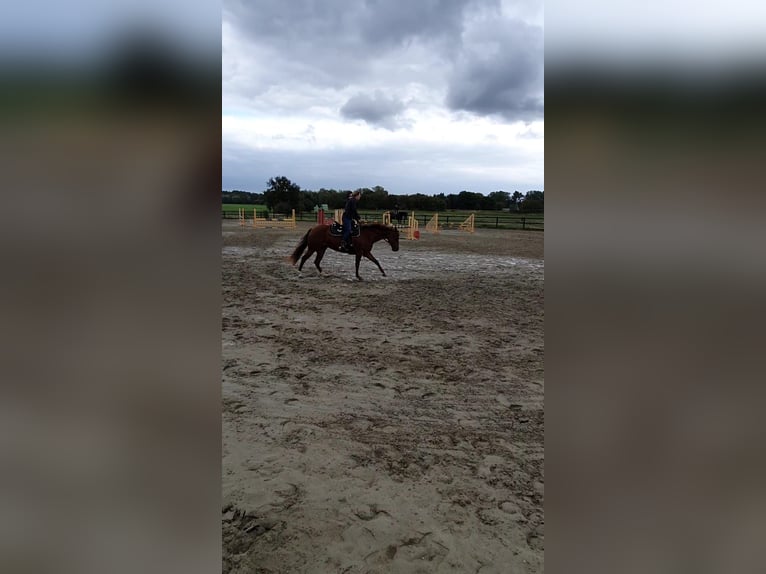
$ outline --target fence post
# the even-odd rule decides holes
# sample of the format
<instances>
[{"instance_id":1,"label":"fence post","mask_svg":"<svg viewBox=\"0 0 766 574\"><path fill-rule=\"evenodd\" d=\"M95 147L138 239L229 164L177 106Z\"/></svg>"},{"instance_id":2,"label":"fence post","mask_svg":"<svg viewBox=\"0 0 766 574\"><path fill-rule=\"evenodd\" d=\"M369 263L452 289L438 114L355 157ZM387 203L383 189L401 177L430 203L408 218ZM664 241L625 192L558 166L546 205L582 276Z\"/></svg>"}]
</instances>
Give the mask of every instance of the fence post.
<instances>
[{"instance_id":1,"label":"fence post","mask_svg":"<svg viewBox=\"0 0 766 574\"><path fill-rule=\"evenodd\" d=\"M523 217L521 218L522 224L522 228L524 231L525 227L525 219L527 218Z\"/></svg>"},{"instance_id":2,"label":"fence post","mask_svg":"<svg viewBox=\"0 0 766 574\"><path fill-rule=\"evenodd\" d=\"M496 230L499 226L499 217L496 217Z\"/></svg>"}]
</instances>

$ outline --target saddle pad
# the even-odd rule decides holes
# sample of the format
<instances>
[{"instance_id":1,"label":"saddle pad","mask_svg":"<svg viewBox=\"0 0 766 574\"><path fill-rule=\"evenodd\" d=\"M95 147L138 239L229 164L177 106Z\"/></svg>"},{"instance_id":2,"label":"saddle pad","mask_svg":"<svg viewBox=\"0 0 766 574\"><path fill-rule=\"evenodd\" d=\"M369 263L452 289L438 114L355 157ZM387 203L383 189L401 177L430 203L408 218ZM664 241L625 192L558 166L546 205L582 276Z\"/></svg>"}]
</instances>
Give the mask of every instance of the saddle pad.
<instances>
[{"instance_id":1,"label":"saddle pad","mask_svg":"<svg viewBox=\"0 0 766 574\"><path fill-rule=\"evenodd\" d=\"M330 230L331 235L336 236L343 236L343 227L341 223L336 221L331 225ZM360 227L353 220L352 225L351 237L358 237L360 233Z\"/></svg>"}]
</instances>

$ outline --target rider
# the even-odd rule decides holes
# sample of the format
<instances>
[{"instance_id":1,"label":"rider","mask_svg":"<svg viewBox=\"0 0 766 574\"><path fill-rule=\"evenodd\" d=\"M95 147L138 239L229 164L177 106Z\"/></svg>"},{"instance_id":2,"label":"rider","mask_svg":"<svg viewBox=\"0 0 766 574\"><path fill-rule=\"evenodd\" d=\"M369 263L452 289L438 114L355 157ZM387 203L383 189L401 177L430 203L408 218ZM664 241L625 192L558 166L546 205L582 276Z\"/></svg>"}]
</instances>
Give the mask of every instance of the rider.
<instances>
[{"instance_id":1,"label":"rider","mask_svg":"<svg viewBox=\"0 0 766 574\"><path fill-rule=\"evenodd\" d=\"M346 203L342 217L343 223L343 239L340 247L340 251L349 253L353 252L352 247L351 233L352 231L352 220L356 220L357 224L360 218L357 209L357 203L361 195L361 191L357 190L349 197Z\"/></svg>"}]
</instances>

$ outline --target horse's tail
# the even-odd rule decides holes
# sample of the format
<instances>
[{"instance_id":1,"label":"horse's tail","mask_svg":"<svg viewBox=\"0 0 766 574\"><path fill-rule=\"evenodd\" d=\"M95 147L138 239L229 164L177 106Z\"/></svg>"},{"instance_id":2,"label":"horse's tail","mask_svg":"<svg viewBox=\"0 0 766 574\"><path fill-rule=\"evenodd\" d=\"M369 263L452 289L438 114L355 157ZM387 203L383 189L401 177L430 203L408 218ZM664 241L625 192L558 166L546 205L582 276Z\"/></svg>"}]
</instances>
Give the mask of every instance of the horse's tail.
<instances>
[{"instance_id":1,"label":"horse's tail","mask_svg":"<svg viewBox=\"0 0 766 574\"><path fill-rule=\"evenodd\" d=\"M288 259L293 266L301 255L306 248L308 244L308 237L311 229L306 232L297 246L293 252Z\"/></svg>"}]
</instances>

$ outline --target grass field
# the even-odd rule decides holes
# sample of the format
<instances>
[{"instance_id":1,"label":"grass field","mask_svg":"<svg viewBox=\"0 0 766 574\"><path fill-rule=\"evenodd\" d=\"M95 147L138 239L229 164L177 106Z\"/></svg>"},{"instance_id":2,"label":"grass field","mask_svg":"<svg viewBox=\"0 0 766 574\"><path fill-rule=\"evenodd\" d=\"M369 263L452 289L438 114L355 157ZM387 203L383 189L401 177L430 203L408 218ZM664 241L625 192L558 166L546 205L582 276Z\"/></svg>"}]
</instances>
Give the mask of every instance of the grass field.
<instances>
[{"instance_id":1,"label":"grass field","mask_svg":"<svg viewBox=\"0 0 766 574\"><path fill-rule=\"evenodd\" d=\"M222 212L237 212L240 208L244 208L249 215L252 216L252 211L255 207L259 212L266 210L266 204L234 204L222 203Z\"/></svg>"}]
</instances>

